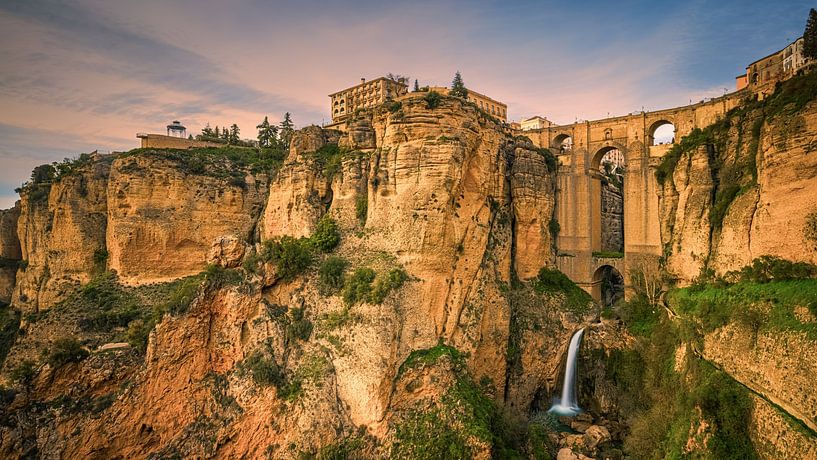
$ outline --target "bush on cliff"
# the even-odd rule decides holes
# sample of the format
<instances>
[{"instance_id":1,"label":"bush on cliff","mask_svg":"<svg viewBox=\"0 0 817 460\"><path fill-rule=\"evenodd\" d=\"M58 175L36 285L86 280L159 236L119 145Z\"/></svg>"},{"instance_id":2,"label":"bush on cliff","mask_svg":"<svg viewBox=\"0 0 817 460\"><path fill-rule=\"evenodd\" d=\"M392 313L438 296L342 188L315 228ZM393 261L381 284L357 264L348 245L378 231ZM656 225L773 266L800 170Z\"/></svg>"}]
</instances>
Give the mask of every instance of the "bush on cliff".
<instances>
[{"instance_id":1,"label":"bush on cliff","mask_svg":"<svg viewBox=\"0 0 817 460\"><path fill-rule=\"evenodd\" d=\"M329 295L337 292L343 288L344 282L344 273L349 263L343 258L338 256L331 256L323 261L318 271L319 281L319 289L323 295Z\"/></svg>"},{"instance_id":2,"label":"bush on cliff","mask_svg":"<svg viewBox=\"0 0 817 460\"><path fill-rule=\"evenodd\" d=\"M426 103L427 109L434 109L438 107L443 97L438 93L434 91L429 91L423 98Z\"/></svg>"},{"instance_id":3,"label":"bush on cliff","mask_svg":"<svg viewBox=\"0 0 817 460\"><path fill-rule=\"evenodd\" d=\"M328 215L323 215L317 223L315 231L310 238L311 244L318 250L325 253L333 250L340 242L341 237L336 222Z\"/></svg>"},{"instance_id":4,"label":"bush on cliff","mask_svg":"<svg viewBox=\"0 0 817 460\"><path fill-rule=\"evenodd\" d=\"M89 356L89 352L84 348L76 338L72 337L57 339L53 345L47 359L48 363L54 370L68 363L75 362L80 362Z\"/></svg>"}]
</instances>

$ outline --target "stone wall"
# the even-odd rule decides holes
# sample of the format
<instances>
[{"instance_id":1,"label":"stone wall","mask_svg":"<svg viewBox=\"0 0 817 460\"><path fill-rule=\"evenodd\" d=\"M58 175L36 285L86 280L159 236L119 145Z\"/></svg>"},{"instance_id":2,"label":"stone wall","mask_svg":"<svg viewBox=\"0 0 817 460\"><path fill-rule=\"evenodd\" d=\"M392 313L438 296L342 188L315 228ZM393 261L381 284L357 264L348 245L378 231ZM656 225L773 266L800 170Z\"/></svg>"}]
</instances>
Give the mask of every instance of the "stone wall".
<instances>
[{"instance_id":1,"label":"stone wall","mask_svg":"<svg viewBox=\"0 0 817 460\"><path fill-rule=\"evenodd\" d=\"M601 187L601 215L602 241L601 250L607 252L622 252L624 248L624 216L623 197L620 190L610 183Z\"/></svg>"},{"instance_id":2,"label":"stone wall","mask_svg":"<svg viewBox=\"0 0 817 460\"><path fill-rule=\"evenodd\" d=\"M17 263L21 258L20 244L17 235L17 222L19 218L20 211L18 202L13 208L5 210L0 210L0 303L6 303L10 302L16 278Z\"/></svg>"},{"instance_id":3,"label":"stone wall","mask_svg":"<svg viewBox=\"0 0 817 460\"><path fill-rule=\"evenodd\" d=\"M171 149L186 149L198 147L224 147L225 144L207 141L202 141L157 134L140 134L136 136L141 139L141 148Z\"/></svg>"}]
</instances>

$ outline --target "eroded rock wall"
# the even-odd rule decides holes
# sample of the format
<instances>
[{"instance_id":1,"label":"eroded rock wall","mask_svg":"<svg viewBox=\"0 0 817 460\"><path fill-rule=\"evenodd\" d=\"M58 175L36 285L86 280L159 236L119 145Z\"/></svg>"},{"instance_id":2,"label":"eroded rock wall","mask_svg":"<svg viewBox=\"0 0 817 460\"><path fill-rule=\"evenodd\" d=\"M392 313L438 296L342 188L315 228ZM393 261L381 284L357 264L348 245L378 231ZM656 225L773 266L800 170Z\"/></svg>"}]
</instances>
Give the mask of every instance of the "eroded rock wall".
<instances>
[{"instance_id":1,"label":"eroded rock wall","mask_svg":"<svg viewBox=\"0 0 817 460\"><path fill-rule=\"evenodd\" d=\"M782 112L762 119L760 110L751 111L741 117L733 116L729 128L721 131L714 144L683 153L674 170L670 181L666 180L659 193L661 216L662 242L665 246L666 266L668 273L683 283L689 283L700 274L702 269L711 269L718 275L742 268L759 256L770 255L794 261L817 262L817 246L806 238L805 230L808 216L817 210L817 173L817 157L813 154L817 137L817 102L812 101L795 113ZM728 193L727 187L735 187L730 194L735 198L715 203L716 186L719 193ZM732 177L742 173L746 178L723 185ZM711 222L712 215L720 217L720 222ZM720 185L712 178L720 178Z\"/></svg>"},{"instance_id":2,"label":"eroded rock wall","mask_svg":"<svg viewBox=\"0 0 817 460\"><path fill-rule=\"evenodd\" d=\"M21 255L20 243L17 234L17 223L19 219L20 210L18 201L13 208L5 210L0 210L0 302L8 304L11 300L15 284L17 268Z\"/></svg>"},{"instance_id":3,"label":"eroded rock wall","mask_svg":"<svg viewBox=\"0 0 817 460\"><path fill-rule=\"evenodd\" d=\"M268 185L266 176L242 173L244 179L237 181L204 173L189 173L177 162L147 155L121 156L113 162L107 187L108 204L106 241L109 255L109 268L116 271L124 282L131 284L142 284L167 281L201 272L207 266L209 250L223 237L231 237L247 243L252 239L266 199Z\"/></svg>"}]
</instances>

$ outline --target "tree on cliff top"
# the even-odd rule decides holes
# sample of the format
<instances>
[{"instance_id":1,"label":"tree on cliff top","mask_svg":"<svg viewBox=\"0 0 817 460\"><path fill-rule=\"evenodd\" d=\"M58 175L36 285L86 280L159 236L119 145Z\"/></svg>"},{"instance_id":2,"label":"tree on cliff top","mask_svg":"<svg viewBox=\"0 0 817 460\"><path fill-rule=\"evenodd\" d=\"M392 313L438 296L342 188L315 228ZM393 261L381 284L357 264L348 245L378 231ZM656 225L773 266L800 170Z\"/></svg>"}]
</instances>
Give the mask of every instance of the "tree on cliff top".
<instances>
[{"instance_id":1,"label":"tree on cliff top","mask_svg":"<svg viewBox=\"0 0 817 460\"><path fill-rule=\"evenodd\" d=\"M817 59L817 11L813 8L809 11L809 16L803 36L804 40L804 49L803 51L804 57L808 58Z\"/></svg>"},{"instance_id":2,"label":"tree on cliff top","mask_svg":"<svg viewBox=\"0 0 817 460\"><path fill-rule=\"evenodd\" d=\"M258 136L259 146L263 147L268 148L273 146L277 140L277 136L278 128L275 126L270 124L266 115L263 121L256 127L258 131Z\"/></svg>"},{"instance_id":3,"label":"tree on cliff top","mask_svg":"<svg viewBox=\"0 0 817 460\"><path fill-rule=\"evenodd\" d=\"M205 137L213 137L214 133L212 128L210 126L208 122L205 127L202 130L202 131L201 135Z\"/></svg>"},{"instance_id":4,"label":"tree on cliff top","mask_svg":"<svg viewBox=\"0 0 817 460\"><path fill-rule=\"evenodd\" d=\"M239 134L240 136L240 130L238 126L234 122L230 127L228 138L229 143L233 144L238 142L240 139Z\"/></svg>"},{"instance_id":5,"label":"tree on cliff top","mask_svg":"<svg viewBox=\"0 0 817 460\"><path fill-rule=\"evenodd\" d=\"M292 121L290 113L286 112L283 120L280 124L280 140L284 146L288 148L294 131L294 125Z\"/></svg>"},{"instance_id":6,"label":"tree on cliff top","mask_svg":"<svg viewBox=\"0 0 817 460\"><path fill-rule=\"evenodd\" d=\"M419 92L420 90L419 84L417 79L415 79L414 84L413 92Z\"/></svg>"},{"instance_id":7,"label":"tree on cliff top","mask_svg":"<svg viewBox=\"0 0 817 460\"><path fill-rule=\"evenodd\" d=\"M459 71L458 70L455 74L449 94L452 96L459 97L467 100L468 92L466 88L465 88L463 80Z\"/></svg>"}]
</instances>

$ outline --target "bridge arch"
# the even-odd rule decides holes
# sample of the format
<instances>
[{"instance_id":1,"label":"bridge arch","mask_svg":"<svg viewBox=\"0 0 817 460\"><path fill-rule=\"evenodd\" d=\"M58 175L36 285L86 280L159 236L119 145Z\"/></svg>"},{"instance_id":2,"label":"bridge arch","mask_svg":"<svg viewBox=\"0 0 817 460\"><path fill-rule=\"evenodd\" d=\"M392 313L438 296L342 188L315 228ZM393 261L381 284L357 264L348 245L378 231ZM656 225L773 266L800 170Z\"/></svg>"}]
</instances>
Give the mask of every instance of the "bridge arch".
<instances>
[{"instance_id":1,"label":"bridge arch","mask_svg":"<svg viewBox=\"0 0 817 460\"><path fill-rule=\"evenodd\" d=\"M573 143L573 139L571 135L566 133L560 133L554 137L550 147L560 153L570 151L572 150Z\"/></svg>"},{"instance_id":2,"label":"bridge arch","mask_svg":"<svg viewBox=\"0 0 817 460\"><path fill-rule=\"evenodd\" d=\"M674 144L675 142L677 132L675 124L671 121L667 119L661 119L651 124L648 130L647 135L648 146L667 144Z\"/></svg>"},{"instance_id":3,"label":"bridge arch","mask_svg":"<svg viewBox=\"0 0 817 460\"><path fill-rule=\"evenodd\" d=\"M589 188L590 196L588 201L590 205L590 244L593 255L604 253L608 255L623 255L624 247L624 193L625 149L616 143L608 142L598 148L592 158L589 174L590 180Z\"/></svg>"},{"instance_id":4,"label":"bridge arch","mask_svg":"<svg viewBox=\"0 0 817 460\"><path fill-rule=\"evenodd\" d=\"M591 296L604 308L611 307L618 301L624 298L624 294L625 282L620 270L615 264L604 263L595 268L592 278L592 283Z\"/></svg>"}]
</instances>

